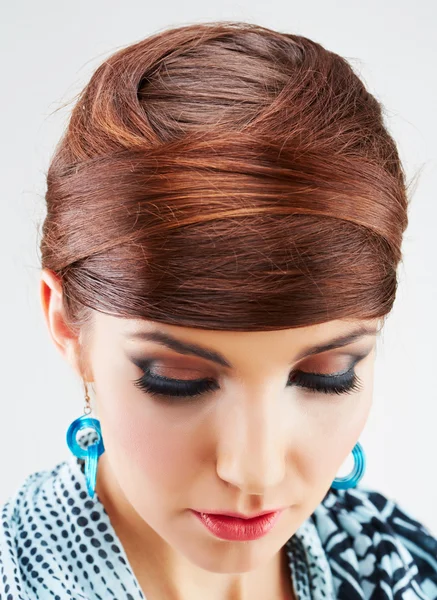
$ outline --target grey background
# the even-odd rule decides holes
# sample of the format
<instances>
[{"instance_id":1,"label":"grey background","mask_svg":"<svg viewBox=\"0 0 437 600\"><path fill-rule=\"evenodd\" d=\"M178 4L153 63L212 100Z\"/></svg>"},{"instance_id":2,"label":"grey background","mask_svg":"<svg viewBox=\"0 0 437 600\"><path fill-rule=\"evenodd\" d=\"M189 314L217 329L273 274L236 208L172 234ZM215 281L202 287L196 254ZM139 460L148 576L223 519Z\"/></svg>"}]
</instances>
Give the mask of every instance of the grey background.
<instances>
[{"instance_id":1,"label":"grey background","mask_svg":"<svg viewBox=\"0 0 437 600\"><path fill-rule=\"evenodd\" d=\"M1 318L1 367L2 381L0 455L1 459L0 502L5 501L30 472L51 468L70 454L64 439L70 421L82 414L83 396L81 382L56 349L46 329L39 298L38 231L44 215L45 172L71 108L63 106L85 85L95 68L112 52L169 26L224 19L243 20L310 37L353 62L370 90L385 104L389 127L396 139L409 178L421 170L410 211L410 224L404 239L404 264L400 269L400 285L395 306L377 348L373 409L361 440L367 456L367 470L362 483L391 497L437 533L436 434L437 417L436 362L437 251L436 247L437 127L435 114L437 41L435 34L437 4L429 0L407 1L308 1L304 3L277 0L201 2L195 1L149 3L131 0L120 2L97 0L27 2L4 3L0 28L1 58L1 170L2 192L0 204ZM339 474L347 472L352 464L350 457Z\"/></svg>"}]
</instances>

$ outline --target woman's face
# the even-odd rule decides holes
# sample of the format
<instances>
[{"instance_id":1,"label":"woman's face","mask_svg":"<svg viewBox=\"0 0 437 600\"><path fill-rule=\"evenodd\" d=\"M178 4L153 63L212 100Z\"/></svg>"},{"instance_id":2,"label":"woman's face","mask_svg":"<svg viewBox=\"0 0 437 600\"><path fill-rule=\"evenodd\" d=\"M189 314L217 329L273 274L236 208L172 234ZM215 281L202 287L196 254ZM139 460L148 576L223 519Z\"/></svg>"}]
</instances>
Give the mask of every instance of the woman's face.
<instances>
[{"instance_id":1,"label":"woman's face","mask_svg":"<svg viewBox=\"0 0 437 600\"><path fill-rule=\"evenodd\" d=\"M203 330L140 320L129 320L96 313L87 354L95 395L97 417L100 421L106 451L99 459L97 492L102 498L110 489L118 491L136 519L201 568L217 572L243 572L274 555L296 531L322 500L359 437L371 408L376 335L365 335L344 346L303 357L312 347L324 345L365 325L375 331L379 321L334 321L314 326L267 332L243 332ZM273 529L266 536L245 543L221 540L209 532L190 510L250 513L286 507ZM329 394L304 388L318 383L328 388L351 383L354 371L361 382L360 388L349 393ZM194 353L194 347L203 347L203 357ZM351 370L341 378L332 375Z\"/></svg>"}]
</instances>

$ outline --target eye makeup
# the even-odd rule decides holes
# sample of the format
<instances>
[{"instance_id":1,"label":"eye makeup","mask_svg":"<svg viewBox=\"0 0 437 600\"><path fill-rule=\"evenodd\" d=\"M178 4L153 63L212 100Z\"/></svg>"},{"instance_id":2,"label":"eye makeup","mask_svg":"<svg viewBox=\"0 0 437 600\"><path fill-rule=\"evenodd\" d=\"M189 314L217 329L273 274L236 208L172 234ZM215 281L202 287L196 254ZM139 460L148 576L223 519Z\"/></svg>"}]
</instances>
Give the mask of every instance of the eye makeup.
<instances>
[{"instance_id":1,"label":"eye makeup","mask_svg":"<svg viewBox=\"0 0 437 600\"><path fill-rule=\"evenodd\" d=\"M157 360L151 359L131 359L143 372L142 376L132 383L137 387L152 397L165 398L192 398L213 392L219 389L219 384L212 378L192 379L173 379L152 373L151 368ZM312 373L296 370L289 377L287 385L304 388L309 394L341 395L354 393L362 389L362 382L354 370L355 365L370 353L357 355L347 370L331 374Z\"/></svg>"}]
</instances>

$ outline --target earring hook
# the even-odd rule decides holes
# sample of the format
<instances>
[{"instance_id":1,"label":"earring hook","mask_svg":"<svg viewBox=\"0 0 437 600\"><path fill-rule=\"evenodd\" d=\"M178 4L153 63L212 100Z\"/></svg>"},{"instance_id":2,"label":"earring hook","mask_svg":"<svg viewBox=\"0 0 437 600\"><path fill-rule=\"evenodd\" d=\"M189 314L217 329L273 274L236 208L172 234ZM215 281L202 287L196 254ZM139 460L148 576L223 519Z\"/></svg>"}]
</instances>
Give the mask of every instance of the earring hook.
<instances>
[{"instance_id":1,"label":"earring hook","mask_svg":"<svg viewBox=\"0 0 437 600\"><path fill-rule=\"evenodd\" d=\"M83 380L84 387L85 393L85 400L84 413L85 415L89 415L92 411L92 408L90 404L90 397L88 391L87 384L85 380Z\"/></svg>"}]
</instances>

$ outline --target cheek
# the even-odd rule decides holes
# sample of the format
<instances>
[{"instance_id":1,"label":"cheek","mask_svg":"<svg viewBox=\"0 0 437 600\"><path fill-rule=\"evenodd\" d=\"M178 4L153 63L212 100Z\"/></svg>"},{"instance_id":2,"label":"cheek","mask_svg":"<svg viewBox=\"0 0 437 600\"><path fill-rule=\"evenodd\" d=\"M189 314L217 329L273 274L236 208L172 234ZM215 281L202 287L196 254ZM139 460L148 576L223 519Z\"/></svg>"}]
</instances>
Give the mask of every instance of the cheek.
<instances>
[{"instance_id":1,"label":"cheek","mask_svg":"<svg viewBox=\"0 0 437 600\"><path fill-rule=\"evenodd\" d=\"M164 491L168 493L179 492L196 472L196 454L191 421L187 419L179 419L174 408L164 406L153 400L137 389L127 390L125 385L123 390L109 387L100 391L102 401L99 410L105 449L112 466L120 483L134 494L139 493L143 496L146 489L152 498L154 491L158 494Z\"/></svg>"},{"instance_id":2,"label":"cheek","mask_svg":"<svg viewBox=\"0 0 437 600\"><path fill-rule=\"evenodd\" d=\"M108 344L101 347L93 369L95 384L97 411L100 418L103 438L108 459L120 483L129 487L139 487L143 494L146 487L153 493L153 488L180 489L180 482L188 480L190 467L195 471L195 462L192 458L193 450L192 420L182 418L178 410L152 399L134 385L133 381L139 377L138 369L123 359L117 360L111 355Z\"/></svg>"},{"instance_id":3,"label":"cheek","mask_svg":"<svg viewBox=\"0 0 437 600\"><path fill-rule=\"evenodd\" d=\"M171 489L180 489L180 485L189 478L190 467L193 463L193 441L187 430L183 428L173 428L162 414L156 413L152 414L125 417L124 422L118 430L116 443L128 469L134 469L140 478L149 480L153 484L171 491Z\"/></svg>"},{"instance_id":4,"label":"cheek","mask_svg":"<svg viewBox=\"0 0 437 600\"><path fill-rule=\"evenodd\" d=\"M295 456L295 461L307 485L316 486L320 484L321 488L327 488L337 475L339 469L350 454L353 447L358 440L367 420L371 406L372 398L372 390L365 387L361 392L332 399L328 396L324 399L310 400L311 404L304 414L304 422L300 422L300 443Z\"/></svg>"}]
</instances>

